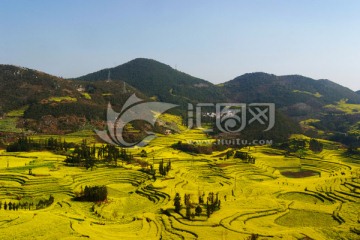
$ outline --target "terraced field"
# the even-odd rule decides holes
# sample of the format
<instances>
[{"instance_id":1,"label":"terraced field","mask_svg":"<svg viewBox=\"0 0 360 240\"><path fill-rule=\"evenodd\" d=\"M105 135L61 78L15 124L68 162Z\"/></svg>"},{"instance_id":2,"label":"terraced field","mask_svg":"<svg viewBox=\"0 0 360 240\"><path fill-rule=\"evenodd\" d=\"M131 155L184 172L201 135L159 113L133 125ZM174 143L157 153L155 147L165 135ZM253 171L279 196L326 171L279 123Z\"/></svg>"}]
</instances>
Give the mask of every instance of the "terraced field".
<instances>
[{"instance_id":1,"label":"terraced field","mask_svg":"<svg viewBox=\"0 0 360 240\"><path fill-rule=\"evenodd\" d=\"M156 169L161 158L171 160L172 169L165 178L157 175L155 180L149 175L141 171L141 165L118 163L117 167L99 165L91 170L65 166L63 162L64 157L45 152L19 153L10 154L5 152L0 152L0 200L2 204L0 211L0 227L1 239L80 239L84 238L99 239L249 239L256 236L260 239L360 239L360 192L359 167L356 163L347 161L335 150L325 150L320 154L312 154L303 159L282 156L280 151L262 147L253 147L245 150L257 158L255 164L244 163L239 159L220 159L222 152L216 152L212 155L192 155L172 149L170 145L180 140L186 140L186 134L159 137L144 148L149 154L140 160L155 164ZM195 212L200 196L207 196L209 192L214 192L221 202L220 210L213 212L209 218L204 208L201 214L190 220L186 218L186 210L184 206L184 194L190 194L191 212ZM106 185L108 189L108 200L101 203L79 202L72 199L87 186ZM29 209L4 210L4 202L37 204L41 200L47 200L52 195L55 201L50 205L40 209L33 207ZM281 171L301 169L316 171L319 175L299 177L286 177ZM180 192L182 208L178 214L174 209L174 195ZM191 139L207 139L198 132L191 132ZM135 148L128 151L136 155L143 149Z\"/></svg>"}]
</instances>

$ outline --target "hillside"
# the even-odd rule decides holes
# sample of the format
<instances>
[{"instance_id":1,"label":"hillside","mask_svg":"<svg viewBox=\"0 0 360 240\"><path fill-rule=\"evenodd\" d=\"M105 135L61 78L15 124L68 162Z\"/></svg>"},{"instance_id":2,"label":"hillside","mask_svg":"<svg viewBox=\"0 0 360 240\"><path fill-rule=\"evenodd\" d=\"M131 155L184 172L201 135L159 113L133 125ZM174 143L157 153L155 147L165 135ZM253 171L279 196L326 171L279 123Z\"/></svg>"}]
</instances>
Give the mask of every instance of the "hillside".
<instances>
[{"instance_id":1,"label":"hillside","mask_svg":"<svg viewBox=\"0 0 360 240\"><path fill-rule=\"evenodd\" d=\"M264 73L251 73L245 74L225 83L216 86L209 82L178 71L165 64L153 60L139 58L114 68L105 69L74 79L63 79L35 70L7 65L0 65L0 116L6 117L0 121L0 128L4 131L20 132L24 129L44 133L60 133L73 132L88 126L92 128L103 126L106 116L106 108L109 101L118 113L129 96L135 93L142 99L154 100L178 104L184 108L175 108L169 112L186 116L186 108L188 103L207 102L214 103L218 102L261 103L267 102L276 104L276 109L283 117L277 121L272 135L283 135L288 132L299 132L293 121L300 123L307 134L316 137L322 137L335 134L354 134L360 131L359 127L360 117L359 109L360 95L342 86L327 80L317 80L297 75L280 76ZM242 133L242 137L254 135L253 130L249 129Z\"/></svg>"},{"instance_id":2,"label":"hillside","mask_svg":"<svg viewBox=\"0 0 360 240\"><path fill-rule=\"evenodd\" d=\"M131 94L136 93L138 97L146 98L146 96L129 85L124 89L122 81L114 82L99 81L95 83L91 83L67 80L38 71L26 68L7 65L0 65L0 117L2 118L0 122L0 131L21 132L21 129L32 130L33 132L58 134L75 131L90 123L94 125L101 125L104 120L108 102L111 102L115 109L119 109L126 100Z\"/></svg>"},{"instance_id":3,"label":"hillside","mask_svg":"<svg viewBox=\"0 0 360 240\"><path fill-rule=\"evenodd\" d=\"M184 110L188 103L200 102L204 103L230 102L234 102L238 99L233 98L232 94L227 94L222 87L213 85L212 83L199 79L178 71L165 64L152 60L139 58L114 68L106 69L78 78L86 82L94 83L106 79L113 82L121 80L133 86L146 94L150 98L172 103L176 103L182 105ZM299 131L295 123L284 115L279 121L275 123L275 128L271 131L269 131L267 137L282 140L288 137L290 133ZM255 131L255 129L248 129L248 131L242 132L241 137L247 137L250 139L256 136L262 136L262 132ZM216 111L212 107L209 111Z\"/></svg>"},{"instance_id":4,"label":"hillside","mask_svg":"<svg viewBox=\"0 0 360 240\"><path fill-rule=\"evenodd\" d=\"M278 110L300 123L304 133L309 136L323 138L327 138L347 144L360 144L357 135L360 131L359 125L360 119L360 95L347 88L328 80L316 80L298 75L277 76L272 74L258 72L245 74L223 84L222 86L226 95L233 101L240 102L266 102L275 103Z\"/></svg>"},{"instance_id":5,"label":"hillside","mask_svg":"<svg viewBox=\"0 0 360 240\"><path fill-rule=\"evenodd\" d=\"M2 113L22 107L25 105L34 103L54 96L61 97L81 98L81 95L75 90L71 82L42 72L26 68L7 65L0 65L0 89L1 93L0 98L0 106Z\"/></svg>"},{"instance_id":6,"label":"hillside","mask_svg":"<svg viewBox=\"0 0 360 240\"><path fill-rule=\"evenodd\" d=\"M186 106L188 102L214 102L226 99L220 89L210 82L197 78L176 70L167 65L151 59L138 58L114 68L105 69L77 78L77 80L81 80L94 82L101 80L105 80L109 78L114 81L118 81L121 80L129 84L142 92L152 98L160 101L180 104Z\"/></svg>"},{"instance_id":7,"label":"hillside","mask_svg":"<svg viewBox=\"0 0 360 240\"><path fill-rule=\"evenodd\" d=\"M290 116L295 117L307 117L311 115L316 115L323 106L337 102L343 99L347 99L349 104L350 103L360 104L360 96L349 89L328 80L316 80L298 75L277 76L275 75L260 72L258 73L251 73L245 74L223 84L223 88L227 96L231 97L234 101L247 102L270 102L275 104Z\"/></svg>"},{"instance_id":8,"label":"hillside","mask_svg":"<svg viewBox=\"0 0 360 240\"><path fill-rule=\"evenodd\" d=\"M282 105L288 105L297 102L302 99L308 99L317 100L318 102L330 104L343 99L348 99L349 103L360 103L360 97L351 90L328 80L320 79L322 80L316 80L306 77L298 75L292 75L278 76L271 74L257 72L259 73L250 73L242 75L223 84L225 89L228 93L237 93L234 97L238 99L246 99L252 101L269 99L273 102L277 102ZM287 101L284 100L286 96Z\"/></svg>"},{"instance_id":9,"label":"hillside","mask_svg":"<svg viewBox=\"0 0 360 240\"><path fill-rule=\"evenodd\" d=\"M355 92L358 94L360 94L360 90L359 90Z\"/></svg>"}]
</instances>

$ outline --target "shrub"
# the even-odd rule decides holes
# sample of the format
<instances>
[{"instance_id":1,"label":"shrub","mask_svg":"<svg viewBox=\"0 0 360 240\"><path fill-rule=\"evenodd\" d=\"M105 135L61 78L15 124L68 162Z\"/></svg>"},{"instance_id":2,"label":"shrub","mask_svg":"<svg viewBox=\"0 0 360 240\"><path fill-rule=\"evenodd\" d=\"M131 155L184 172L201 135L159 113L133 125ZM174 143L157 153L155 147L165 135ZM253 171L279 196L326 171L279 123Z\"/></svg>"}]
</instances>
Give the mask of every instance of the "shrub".
<instances>
[{"instance_id":1,"label":"shrub","mask_svg":"<svg viewBox=\"0 0 360 240\"><path fill-rule=\"evenodd\" d=\"M106 186L86 186L84 190L83 195L79 197L82 200L95 202L100 201L105 201L107 198L107 194L108 194Z\"/></svg>"}]
</instances>

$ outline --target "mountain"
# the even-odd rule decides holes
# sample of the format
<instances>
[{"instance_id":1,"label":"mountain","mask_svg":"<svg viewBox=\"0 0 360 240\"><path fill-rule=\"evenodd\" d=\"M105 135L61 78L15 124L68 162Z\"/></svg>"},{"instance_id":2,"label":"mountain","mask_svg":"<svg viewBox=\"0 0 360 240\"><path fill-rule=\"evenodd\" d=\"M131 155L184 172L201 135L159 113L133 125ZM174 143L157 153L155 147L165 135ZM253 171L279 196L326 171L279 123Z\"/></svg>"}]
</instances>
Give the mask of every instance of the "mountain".
<instances>
[{"instance_id":1,"label":"mountain","mask_svg":"<svg viewBox=\"0 0 360 240\"><path fill-rule=\"evenodd\" d=\"M328 80L315 80L304 76L296 75L278 76L261 72L245 74L223 84L215 85L209 82L178 71L165 64L150 59L138 58L114 68L104 69L75 79L87 82L109 81L123 81L137 89L146 95L150 98L165 102L177 103L185 106L189 103L200 102L222 102L226 100L228 102L268 102L275 103L277 107L290 116L295 117L307 116L313 114L317 114L326 105L332 104L346 98L348 103L360 103L360 96L349 89Z\"/></svg>"},{"instance_id":2,"label":"mountain","mask_svg":"<svg viewBox=\"0 0 360 240\"><path fill-rule=\"evenodd\" d=\"M134 87L153 99L156 99L160 101L179 104L186 106L188 102L210 102L223 101L225 98L220 88L209 82L176 70L167 65L151 59L138 58L116 67L105 69L78 78L75 80L80 80L94 82L108 79L112 81L117 81L121 80Z\"/></svg>"},{"instance_id":3,"label":"mountain","mask_svg":"<svg viewBox=\"0 0 360 240\"><path fill-rule=\"evenodd\" d=\"M113 107L119 111L123 103L134 93L139 97L146 99L146 96L129 85L124 92L123 87L124 83L120 81L114 82L99 81L95 83L67 80L38 71L26 68L9 65L0 65L0 118L12 118L18 126L27 129L37 132L48 133L58 133L58 134L75 131L89 123L99 125L105 120L107 106L108 102L112 103Z\"/></svg>"},{"instance_id":4,"label":"mountain","mask_svg":"<svg viewBox=\"0 0 360 240\"><path fill-rule=\"evenodd\" d=\"M240 102L246 102L275 103L277 110L301 124L302 130L307 136L326 138L333 140L342 142L346 144L350 143L354 143L354 135L358 136L359 131L360 113L360 94L340 85L328 80L315 80L304 76L296 75L277 76L272 74L259 72L245 74L221 85L227 97L231 97L233 101Z\"/></svg>"},{"instance_id":5,"label":"mountain","mask_svg":"<svg viewBox=\"0 0 360 240\"><path fill-rule=\"evenodd\" d=\"M359 90L355 92L358 94L360 94L360 90Z\"/></svg>"},{"instance_id":6,"label":"mountain","mask_svg":"<svg viewBox=\"0 0 360 240\"><path fill-rule=\"evenodd\" d=\"M319 132L335 134L356 133L359 129L357 124L360 120L359 104L360 100L360 95L342 86L327 80L316 80L298 75L278 76L261 72L245 74L223 84L215 85L209 82L176 70L165 64L149 59L138 58L117 67L105 69L74 79L64 79L31 69L7 65L0 65L0 118L7 118L16 116L17 125L22 128L44 133L63 133L76 131L86 126L101 128L105 123L107 104L111 103L115 111L119 112L126 100L134 93L139 97L146 100L154 100L178 104L184 107L171 112L186 117L186 108L188 103L215 103L219 102L248 103L275 103L278 118L272 136L279 135L284 136L290 131L298 132L297 123L302 122L303 130L316 136ZM255 134L256 127L241 134L250 136ZM147 127L137 123L136 129Z\"/></svg>"},{"instance_id":7,"label":"mountain","mask_svg":"<svg viewBox=\"0 0 360 240\"><path fill-rule=\"evenodd\" d=\"M266 102L275 103L277 107L290 116L295 117L307 117L313 114L318 114L320 109L329 104L332 104L346 98L348 103L360 104L360 95L347 88L328 80L316 80L306 77L298 75L277 76L272 74L258 72L245 74L223 84L222 86L226 95L234 101L243 102Z\"/></svg>"},{"instance_id":8,"label":"mountain","mask_svg":"<svg viewBox=\"0 0 360 240\"><path fill-rule=\"evenodd\" d=\"M156 99L160 101L179 104L183 107L183 111L175 112L184 116L186 115L185 109L189 103L208 103L233 102L236 100L231 92L224 91L225 87L217 86L209 82L178 71L165 64L150 59L138 58L117 67L105 69L78 78L75 80L91 83L107 80L109 82L123 81L139 90L152 99ZM269 131L267 136L273 139L284 139L292 132L298 132L297 123L282 114L278 113L279 119L273 131ZM253 129L248 129L247 132L242 133L241 137L248 137L250 140L250 135L259 134ZM213 108L209 108L208 111L216 111Z\"/></svg>"},{"instance_id":9,"label":"mountain","mask_svg":"<svg viewBox=\"0 0 360 240\"><path fill-rule=\"evenodd\" d=\"M9 65L0 65L0 89L1 93L0 98L0 107L2 112L5 112L16 109L28 104L39 101L39 100L48 98L51 96L64 96L69 94L73 97L78 96L71 88L71 82L66 80L62 79L31 69Z\"/></svg>"}]
</instances>

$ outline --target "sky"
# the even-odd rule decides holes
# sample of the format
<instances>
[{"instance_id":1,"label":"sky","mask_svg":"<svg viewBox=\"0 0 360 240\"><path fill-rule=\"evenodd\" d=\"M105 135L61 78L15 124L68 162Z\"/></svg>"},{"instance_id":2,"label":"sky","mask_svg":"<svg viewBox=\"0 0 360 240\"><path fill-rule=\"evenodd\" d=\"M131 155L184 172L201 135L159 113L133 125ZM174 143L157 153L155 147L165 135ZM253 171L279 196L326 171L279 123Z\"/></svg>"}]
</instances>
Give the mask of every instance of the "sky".
<instances>
[{"instance_id":1,"label":"sky","mask_svg":"<svg viewBox=\"0 0 360 240\"><path fill-rule=\"evenodd\" d=\"M66 78L76 77L105 68L118 66L135 58L151 58L169 65L178 70L214 83L225 82L245 73L261 71L278 75L298 74L316 79L328 79L354 90L360 90L360 1L304 0L251 0L247 1L231 0L216 1L210 0L113 0L61 0L56 1L38 0L0 0L0 64L12 64L35 69Z\"/></svg>"}]
</instances>

